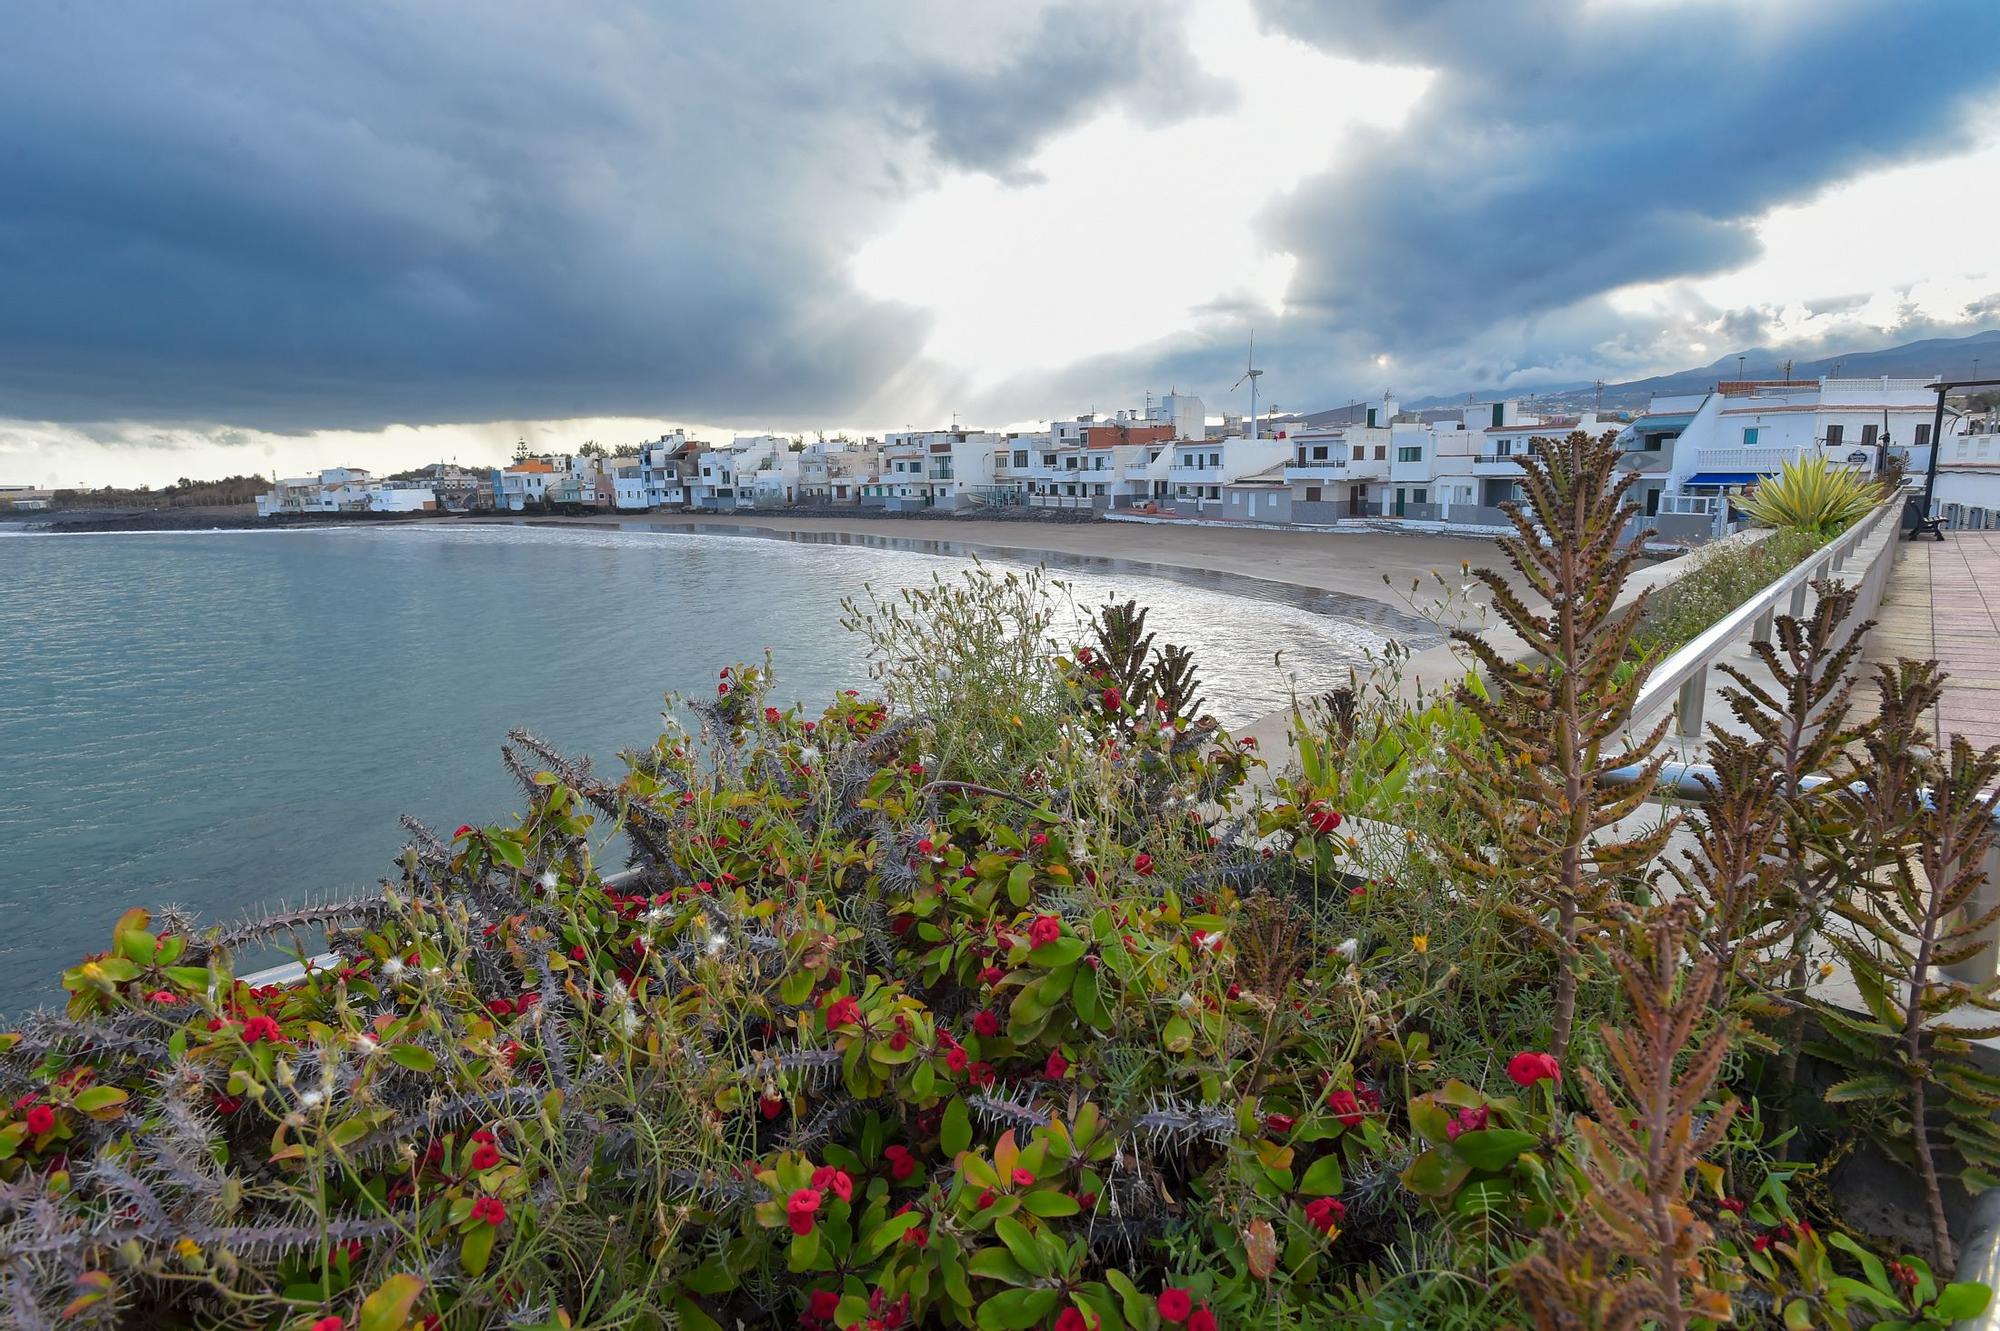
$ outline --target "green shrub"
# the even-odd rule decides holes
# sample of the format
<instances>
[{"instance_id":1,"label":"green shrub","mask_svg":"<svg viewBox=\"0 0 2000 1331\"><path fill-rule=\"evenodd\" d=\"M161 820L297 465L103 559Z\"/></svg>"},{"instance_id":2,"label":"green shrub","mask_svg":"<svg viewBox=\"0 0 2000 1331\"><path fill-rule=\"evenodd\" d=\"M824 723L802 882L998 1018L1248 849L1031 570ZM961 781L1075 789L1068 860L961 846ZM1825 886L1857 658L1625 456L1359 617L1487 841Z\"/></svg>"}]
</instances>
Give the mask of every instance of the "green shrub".
<instances>
[{"instance_id":1,"label":"green shrub","mask_svg":"<svg viewBox=\"0 0 2000 1331\"><path fill-rule=\"evenodd\" d=\"M1727 1310L1737 1324L1938 1326L1985 1301L1978 1285L1941 1285L1914 1256L1890 1264L1828 1222L1822 1165L1778 1150L1836 1158L1841 1142L1773 1137L1757 1112L1755 1046L1738 1039L1740 967L1704 959L1684 986L1676 947L1715 928L1719 857L1686 867L1708 890L1661 909L1645 892L1658 870L1590 862L1591 932L1551 931L1544 901L1461 868L1497 805L1469 791L1454 756L1537 765L1562 737L1485 724L1482 689L1407 706L1375 682L1299 707L1301 763L1277 773L1200 713L1188 660L1148 638L1135 607L1106 609L1084 643L1029 648L1058 623L1044 593L978 573L872 633L892 700L843 695L815 713L775 703L768 667L739 665L612 781L518 733L506 751L528 807L513 825L415 830L393 889L221 930L135 910L113 925L109 947L64 973L67 1010L33 1014L0 1040L0 1304L19 1326L406 1329L978 1326L983 1331L1547 1325L1630 1296L1662 1327ZM252 988L234 974L233 948L317 930L335 958L296 983ZM1564 975L1576 1005L1569 1059L1547 1053ZM1746 782L1727 812L1755 830L1764 783ZM1551 1262L1564 1287L1522 1298L1521 1281ZM954 639L974 627L997 660ZM623 875L602 860L622 833Z\"/></svg>"},{"instance_id":2,"label":"green shrub","mask_svg":"<svg viewBox=\"0 0 2000 1331\"><path fill-rule=\"evenodd\" d=\"M1803 530L1781 529L1756 542L1730 541L1682 557L1687 565L1679 577L1652 597L1635 636L1634 645L1641 655L1656 661L1695 638L1809 556L1825 542L1816 535Z\"/></svg>"},{"instance_id":3,"label":"green shrub","mask_svg":"<svg viewBox=\"0 0 2000 1331\"><path fill-rule=\"evenodd\" d=\"M1824 542L1862 518L1885 497L1882 485L1871 477L1848 468L1834 468L1824 456L1815 454L1785 462L1779 476L1763 479L1741 505L1756 522L1769 526L1809 533Z\"/></svg>"}]
</instances>

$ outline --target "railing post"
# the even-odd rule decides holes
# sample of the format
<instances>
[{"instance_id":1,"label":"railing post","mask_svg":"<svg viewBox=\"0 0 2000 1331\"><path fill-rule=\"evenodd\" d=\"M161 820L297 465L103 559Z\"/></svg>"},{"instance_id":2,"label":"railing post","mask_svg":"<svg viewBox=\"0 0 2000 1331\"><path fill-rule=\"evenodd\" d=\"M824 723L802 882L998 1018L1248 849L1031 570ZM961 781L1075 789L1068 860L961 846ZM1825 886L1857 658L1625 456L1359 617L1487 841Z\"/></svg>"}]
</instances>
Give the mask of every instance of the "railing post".
<instances>
[{"instance_id":1,"label":"railing post","mask_svg":"<svg viewBox=\"0 0 2000 1331\"><path fill-rule=\"evenodd\" d=\"M1705 702L1708 666L1704 662L1680 686L1676 709L1678 735L1685 741L1699 738L1702 728L1702 715Z\"/></svg>"},{"instance_id":2,"label":"railing post","mask_svg":"<svg viewBox=\"0 0 2000 1331\"><path fill-rule=\"evenodd\" d=\"M1769 643L1772 638L1774 608L1768 607L1754 620L1751 636L1751 642Z\"/></svg>"},{"instance_id":3,"label":"railing post","mask_svg":"<svg viewBox=\"0 0 2000 1331\"><path fill-rule=\"evenodd\" d=\"M1796 620L1804 616L1809 580L1803 580L1794 586L1790 594L1789 611L1790 616Z\"/></svg>"}]
</instances>

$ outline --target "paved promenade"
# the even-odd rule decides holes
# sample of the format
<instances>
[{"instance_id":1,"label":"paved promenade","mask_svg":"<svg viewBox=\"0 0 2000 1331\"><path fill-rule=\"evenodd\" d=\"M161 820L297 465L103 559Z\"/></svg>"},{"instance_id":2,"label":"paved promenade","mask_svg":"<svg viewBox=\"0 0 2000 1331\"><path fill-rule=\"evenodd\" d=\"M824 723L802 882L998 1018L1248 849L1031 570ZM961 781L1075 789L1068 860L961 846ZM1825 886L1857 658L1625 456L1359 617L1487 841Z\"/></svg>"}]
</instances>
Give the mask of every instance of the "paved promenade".
<instances>
[{"instance_id":1,"label":"paved promenade","mask_svg":"<svg viewBox=\"0 0 2000 1331\"><path fill-rule=\"evenodd\" d=\"M2000 744L2000 532L1951 531L1943 544L1916 542L1927 547L1933 653L1949 676L1939 710L1941 739L1961 734L1977 750Z\"/></svg>"}]
</instances>

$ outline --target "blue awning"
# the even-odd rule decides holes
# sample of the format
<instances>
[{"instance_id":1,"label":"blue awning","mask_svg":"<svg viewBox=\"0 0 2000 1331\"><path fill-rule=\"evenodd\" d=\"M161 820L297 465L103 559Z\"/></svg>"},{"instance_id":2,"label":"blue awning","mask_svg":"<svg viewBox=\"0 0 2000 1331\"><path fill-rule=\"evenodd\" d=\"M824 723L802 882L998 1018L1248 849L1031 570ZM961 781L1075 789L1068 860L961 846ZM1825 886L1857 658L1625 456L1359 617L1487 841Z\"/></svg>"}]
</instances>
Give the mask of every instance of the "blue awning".
<instances>
[{"instance_id":1,"label":"blue awning","mask_svg":"<svg viewBox=\"0 0 2000 1331\"><path fill-rule=\"evenodd\" d=\"M1638 433L1656 433L1683 429L1692 421L1694 412L1655 415L1651 414L1643 415L1631 422L1632 428Z\"/></svg>"},{"instance_id":2,"label":"blue awning","mask_svg":"<svg viewBox=\"0 0 2000 1331\"><path fill-rule=\"evenodd\" d=\"M1715 486L1720 487L1754 485L1767 473L1741 472L1703 472L1690 476L1685 484L1689 486Z\"/></svg>"}]
</instances>

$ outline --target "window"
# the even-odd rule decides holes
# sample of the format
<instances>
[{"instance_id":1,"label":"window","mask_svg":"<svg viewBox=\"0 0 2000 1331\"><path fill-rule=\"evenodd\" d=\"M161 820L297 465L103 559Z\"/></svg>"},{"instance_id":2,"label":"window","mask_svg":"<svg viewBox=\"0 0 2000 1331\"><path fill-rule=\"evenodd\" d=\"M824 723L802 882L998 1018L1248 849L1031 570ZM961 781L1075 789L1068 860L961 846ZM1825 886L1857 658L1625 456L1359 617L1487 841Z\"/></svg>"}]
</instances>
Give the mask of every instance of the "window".
<instances>
[{"instance_id":1,"label":"window","mask_svg":"<svg viewBox=\"0 0 2000 1331\"><path fill-rule=\"evenodd\" d=\"M1316 461L1325 461L1328 457L1328 447L1323 446L1315 446L1312 450L1312 458Z\"/></svg>"},{"instance_id":2,"label":"window","mask_svg":"<svg viewBox=\"0 0 2000 1331\"><path fill-rule=\"evenodd\" d=\"M1828 447L1837 447L1843 442L1844 432L1844 426L1840 424L1830 424L1827 428L1825 442Z\"/></svg>"},{"instance_id":3,"label":"window","mask_svg":"<svg viewBox=\"0 0 2000 1331\"><path fill-rule=\"evenodd\" d=\"M1219 468L1221 464L1221 454L1218 452L1209 454L1208 466L1212 468Z\"/></svg>"},{"instance_id":4,"label":"window","mask_svg":"<svg viewBox=\"0 0 2000 1331\"><path fill-rule=\"evenodd\" d=\"M1379 461L1386 460L1386 445L1376 444L1374 458Z\"/></svg>"},{"instance_id":5,"label":"window","mask_svg":"<svg viewBox=\"0 0 2000 1331\"><path fill-rule=\"evenodd\" d=\"M1322 487L1310 486L1305 488L1305 498L1306 502L1320 502L1322 498Z\"/></svg>"},{"instance_id":6,"label":"window","mask_svg":"<svg viewBox=\"0 0 2000 1331\"><path fill-rule=\"evenodd\" d=\"M1413 492L1413 502L1420 505L1427 502L1427 489L1423 487L1418 487Z\"/></svg>"},{"instance_id":7,"label":"window","mask_svg":"<svg viewBox=\"0 0 2000 1331\"><path fill-rule=\"evenodd\" d=\"M1208 497L1212 499L1221 499L1221 488L1218 486L1213 486L1209 488Z\"/></svg>"},{"instance_id":8,"label":"window","mask_svg":"<svg viewBox=\"0 0 2000 1331\"><path fill-rule=\"evenodd\" d=\"M1378 408L1371 407L1366 410L1366 427L1373 428L1377 427Z\"/></svg>"},{"instance_id":9,"label":"window","mask_svg":"<svg viewBox=\"0 0 2000 1331\"><path fill-rule=\"evenodd\" d=\"M1504 404L1495 402L1491 408L1491 426L1496 427L1504 426Z\"/></svg>"},{"instance_id":10,"label":"window","mask_svg":"<svg viewBox=\"0 0 2000 1331\"><path fill-rule=\"evenodd\" d=\"M1927 447L1931 441L1931 423L1922 423L1915 427L1914 443L1916 447Z\"/></svg>"},{"instance_id":11,"label":"window","mask_svg":"<svg viewBox=\"0 0 2000 1331\"><path fill-rule=\"evenodd\" d=\"M1863 427L1861 442L1863 446L1872 446L1877 442L1878 432L1878 426L1874 424L1868 424Z\"/></svg>"},{"instance_id":12,"label":"window","mask_svg":"<svg viewBox=\"0 0 2000 1331\"><path fill-rule=\"evenodd\" d=\"M1667 436L1662 434L1649 434L1644 437L1643 451L1652 452L1662 451Z\"/></svg>"},{"instance_id":13,"label":"window","mask_svg":"<svg viewBox=\"0 0 2000 1331\"><path fill-rule=\"evenodd\" d=\"M1422 461L1422 446L1399 446L1397 459L1398 463L1410 463Z\"/></svg>"},{"instance_id":14,"label":"window","mask_svg":"<svg viewBox=\"0 0 2000 1331\"><path fill-rule=\"evenodd\" d=\"M1013 454L1013 467L1024 469L1028 466L1028 452L1025 450L1016 450Z\"/></svg>"},{"instance_id":15,"label":"window","mask_svg":"<svg viewBox=\"0 0 2000 1331\"><path fill-rule=\"evenodd\" d=\"M1743 431L1742 442L1743 447L1755 447L1758 441L1759 427L1745 427Z\"/></svg>"}]
</instances>

